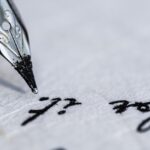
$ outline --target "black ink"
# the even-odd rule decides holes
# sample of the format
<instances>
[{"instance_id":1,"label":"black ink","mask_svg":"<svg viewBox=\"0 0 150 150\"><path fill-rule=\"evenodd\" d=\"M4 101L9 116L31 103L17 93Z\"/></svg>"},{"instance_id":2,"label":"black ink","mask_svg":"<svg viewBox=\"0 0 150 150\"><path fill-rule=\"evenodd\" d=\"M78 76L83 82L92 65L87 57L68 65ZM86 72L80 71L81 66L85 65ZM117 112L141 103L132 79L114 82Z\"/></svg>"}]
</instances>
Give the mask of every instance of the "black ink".
<instances>
[{"instance_id":1,"label":"black ink","mask_svg":"<svg viewBox=\"0 0 150 150\"><path fill-rule=\"evenodd\" d=\"M108 103L112 105L118 104L112 108L117 111L116 112L116 113L120 113L120 114L126 111L127 109L127 108L131 107L135 107L138 111L143 112L143 113L150 112L150 105L149 107L150 103L150 102L144 102L146 103L142 102L138 102L132 103L126 100L118 100L120 101L115 101Z\"/></svg>"},{"instance_id":2,"label":"black ink","mask_svg":"<svg viewBox=\"0 0 150 150\"><path fill-rule=\"evenodd\" d=\"M64 115L66 112L66 110L61 110L63 111L59 111L58 114L59 115Z\"/></svg>"},{"instance_id":3,"label":"black ink","mask_svg":"<svg viewBox=\"0 0 150 150\"><path fill-rule=\"evenodd\" d=\"M15 68L18 72L24 79L31 89L33 93L34 92L36 95L38 91L37 92L37 87L33 73L32 69L32 65L31 58L30 56L24 56L23 58L22 56L22 60L21 62L17 62Z\"/></svg>"},{"instance_id":4,"label":"black ink","mask_svg":"<svg viewBox=\"0 0 150 150\"><path fill-rule=\"evenodd\" d=\"M137 108L137 110L139 110L141 112L146 113L144 112L149 112L150 111L150 107L149 106L150 102L144 102L146 103L140 102L135 102L135 104L128 105L130 106L128 107L132 107L132 106Z\"/></svg>"},{"instance_id":5,"label":"black ink","mask_svg":"<svg viewBox=\"0 0 150 150\"><path fill-rule=\"evenodd\" d=\"M63 100L68 101L69 101L69 105L68 103L65 107L64 105L64 109L66 109L73 106L77 105L81 105L83 103L77 102L77 100L73 98L67 98Z\"/></svg>"},{"instance_id":6,"label":"black ink","mask_svg":"<svg viewBox=\"0 0 150 150\"><path fill-rule=\"evenodd\" d=\"M37 109L37 110L33 109L29 110L28 114L29 112L29 114L33 114L33 115L26 119L21 125L24 126L33 121L39 117L44 114L50 109L59 103L59 102L63 100L62 99L58 97L59 98L54 98L50 100L50 104L45 107L41 109ZM72 98L67 98L62 101L64 101L67 103L63 108L64 109L60 111L59 110L58 115L63 115L65 114L67 109L70 107L77 105L81 105L83 103L78 102L76 99ZM49 99L49 97L42 97L38 100L42 102L44 101L48 101Z\"/></svg>"},{"instance_id":7,"label":"black ink","mask_svg":"<svg viewBox=\"0 0 150 150\"><path fill-rule=\"evenodd\" d=\"M63 100L68 101L70 102L62 108L64 108L64 110L59 111L58 114L58 115L62 115L66 113L66 110L65 109L69 109L68 108L76 105L80 105L83 104L79 102L74 98L67 98Z\"/></svg>"},{"instance_id":8,"label":"black ink","mask_svg":"<svg viewBox=\"0 0 150 150\"><path fill-rule=\"evenodd\" d=\"M44 108L39 110L30 110L29 112L30 114L34 114L34 115L25 120L22 124L22 126L24 126L31 122L40 116L47 112L48 110L56 105L57 105L57 103L61 101L61 98L54 98L53 100L52 98L52 103Z\"/></svg>"},{"instance_id":9,"label":"black ink","mask_svg":"<svg viewBox=\"0 0 150 150\"><path fill-rule=\"evenodd\" d=\"M114 109L116 113L120 113L120 114L128 110L126 109L131 107L134 108L135 108L139 111L143 113L145 113L150 112L150 102L138 102L132 103L126 100L121 100L117 101L115 101L108 103L112 105L117 105L112 108ZM150 130L150 117L146 119L141 122L137 128L137 131L141 133L146 132L149 130Z\"/></svg>"},{"instance_id":10,"label":"black ink","mask_svg":"<svg viewBox=\"0 0 150 150\"><path fill-rule=\"evenodd\" d=\"M49 100L49 97L42 97L38 100L41 101L45 101Z\"/></svg>"},{"instance_id":11,"label":"black ink","mask_svg":"<svg viewBox=\"0 0 150 150\"><path fill-rule=\"evenodd\" d=\"M146 131L150 130L150 117L146 119L141 122L137 129L137 131L143 133L144 132L148 132ZM149 126L145 126L148 124L149 122Z\"/></svg>"},{"instance_id":12,"label":"black ink","mask_svg":"<svg viewBox=\"0 0 150 150\"><path fill-rule=\"evenodd\" d=\"M116 113L122 113L126 111L128 106L129 102L125 100L121 100L117 101L114 101L109 103L109 104L114 105L115 104L119 104L112 109L116 110Z\"/></svg>"}]
</instances>

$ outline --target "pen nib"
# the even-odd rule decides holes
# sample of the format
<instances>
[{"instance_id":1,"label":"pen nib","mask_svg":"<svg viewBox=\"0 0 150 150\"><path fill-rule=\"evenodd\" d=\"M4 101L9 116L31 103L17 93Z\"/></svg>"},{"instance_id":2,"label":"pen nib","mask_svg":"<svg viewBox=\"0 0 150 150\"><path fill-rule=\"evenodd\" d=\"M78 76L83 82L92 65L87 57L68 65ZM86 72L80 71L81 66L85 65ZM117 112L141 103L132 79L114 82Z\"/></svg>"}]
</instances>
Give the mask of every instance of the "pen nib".
<instances>
[{"instance_id":1,"label":"pen nib","mask_svg":"<svg viewBox=\"0 0 150 150\"><path fill-rule=\"evenodd\" d=\"M25 56L24 59L23 57L21 62L17 62L15 68L18 72L24 79L31 89L34 94L37 94L38 92L37 86L35 80L34 75L32 70L32 66L31 57L29 56Z\"/></svg>"},{"instance_id":2,"label":"pen nib","mask_svg":"<svg viewBox=\"0 0 150 150\"><path fill-rule=\"evenodd\" d=\"M24 79L31 89L34 94L38 93L38 92L37 88L32 69L31 54L30 49L30 45L28 33L24 24L19 13L16 8L15 3L14 5L13 0L0 0L0 54L13 66Z\"/></svg>"}]
</instances>

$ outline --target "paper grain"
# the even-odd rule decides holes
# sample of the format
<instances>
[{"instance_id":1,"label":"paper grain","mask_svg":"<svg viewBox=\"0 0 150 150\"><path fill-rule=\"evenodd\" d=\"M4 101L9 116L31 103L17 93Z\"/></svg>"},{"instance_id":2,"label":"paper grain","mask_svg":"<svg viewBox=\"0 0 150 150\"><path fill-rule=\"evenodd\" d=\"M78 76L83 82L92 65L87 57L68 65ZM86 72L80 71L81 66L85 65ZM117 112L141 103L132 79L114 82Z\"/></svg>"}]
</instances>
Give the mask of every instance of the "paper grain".
<instances>
[{"instance_id":1,"label":"paper grain","mask_svg":"<svg viewBox=\"0 0 150 150\"><path fill-rule=\"evenodd\" d=\"M150 115L150 114L142 114L132 109L122 115L116 115L109 103L114 100L126 99L132 101L150 101L150 8L150 1L146 0L141 1L139 0L79 0L75 1L71 0L45 0L41 1L33 0L15 0L29 31L32 51L32 56L35 74L39 90L39 95L33 95L22 79L5 60L1 57L0 90L0 149L7 150L51 150L61 147L67 150L136 150L149 150L150 146L149 142L150 132L142 134L137 133L136 130L138 123ZM21 123L29 116L28 111L31 109L39 109L44 107L49 102L39 102L38 100L41 96L58 97L64 98L69 97L73 97L82 102L82 106L69 108L66 115L58 116L57 112L62 106L58 105L25 127L21 127Z\"/></svg>"}]
</instances>

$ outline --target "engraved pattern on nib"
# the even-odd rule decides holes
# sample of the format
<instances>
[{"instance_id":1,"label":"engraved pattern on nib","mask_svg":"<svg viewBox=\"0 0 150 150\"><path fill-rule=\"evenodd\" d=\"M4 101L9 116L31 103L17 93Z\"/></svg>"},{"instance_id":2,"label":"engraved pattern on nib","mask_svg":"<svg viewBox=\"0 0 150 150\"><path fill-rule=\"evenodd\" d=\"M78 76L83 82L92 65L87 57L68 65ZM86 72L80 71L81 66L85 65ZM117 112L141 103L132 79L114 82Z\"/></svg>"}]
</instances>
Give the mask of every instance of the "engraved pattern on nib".
<instances>
[{"instance_id":1,"label":"engraved pattern on nib","mask_svg":"<svg viewBox=\"0 0 150 150\"><path fill-rule=\"evenodd\" d=\"M15 68L18 72L24 79L31 89L33 93L37 94L38 92L37 86L35 80L33 73L32 68L31 56L25 56L23 57L21 62L17 62Z\"/></svg>"}]
</instances>

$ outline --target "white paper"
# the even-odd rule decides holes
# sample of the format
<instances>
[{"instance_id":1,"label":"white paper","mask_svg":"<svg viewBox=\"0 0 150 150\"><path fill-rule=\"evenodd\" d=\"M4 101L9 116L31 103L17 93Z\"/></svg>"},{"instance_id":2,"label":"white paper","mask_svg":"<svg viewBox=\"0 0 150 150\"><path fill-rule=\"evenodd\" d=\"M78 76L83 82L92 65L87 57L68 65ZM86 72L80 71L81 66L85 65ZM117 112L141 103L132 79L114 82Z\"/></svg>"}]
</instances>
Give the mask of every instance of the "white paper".
<instances>
[{"instance_id":1,"label":"white paper","mask_svg":"<svg viewBox=\"0 0 150 150\"><path fill-rule=\"evenodd\" d=\"M141 101L145 102L150 101L150 8L150 0L76 0L37 0L15 0L24 20L29 32L32 50L32 57L35 75L40 93L37 95L32 94L29 88L23 80L3 58L0 59L0 69L1 67L0 79L0 149L5 150L52 150L60 147L66 150L150 150L150 145L149 141L150 135L150 131L141 134L136 131L138 124L145 118L150 116L150 113L140 113L134 108L130 109L121 115L116 114L109 102L117 100L128 100L132 102ZM76 98L83 105L73 107L68 109L66 114L61 116L56 113L61 109L64 104L60 103L48 111L26 126L22 127L21 123L30 116L28 110L44 108L49 102L39 102L39 98L43 96L65 98L71 97Z\"/></svg>"}]
</instances>

